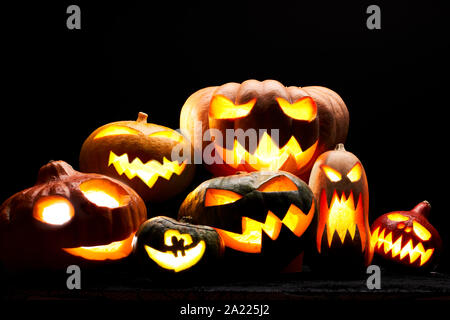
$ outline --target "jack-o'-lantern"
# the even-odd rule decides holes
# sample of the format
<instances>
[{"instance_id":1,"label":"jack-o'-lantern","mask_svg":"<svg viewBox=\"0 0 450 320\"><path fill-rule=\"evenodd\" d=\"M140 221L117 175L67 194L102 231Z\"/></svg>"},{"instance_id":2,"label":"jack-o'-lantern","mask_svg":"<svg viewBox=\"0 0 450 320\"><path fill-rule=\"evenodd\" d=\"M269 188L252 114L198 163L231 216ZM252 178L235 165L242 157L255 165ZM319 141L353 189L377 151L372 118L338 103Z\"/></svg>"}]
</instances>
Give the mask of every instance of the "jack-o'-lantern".
<instances>
[{"instance_id":1,"label":"jack-o'-lantern","mask_svg":"<svg viewBox=\"0 0 450 320\"><path fill-rule=\"evenodd\" d=\"M179 162L179 159L171 160L173 148L181 145L181 150L190 150L190 145L181 134L169 128L147 122L147 114L140 112L136 121L120 121L107 124L95 130L85 141L80 152L80 171L104 174L122 181L128 184L141 196L144 201L157 202L164 201L182 192L190 183L194 174L194 166L188 157L181 156L183 161Z\"/></svg>"},{"instance_id":2,"label":"jack-o'-lantern","mask_svg":"<svg viewBox=\"0 0 450 320\"><path fill-rule=\"evenodd\" d=\"M137 257L144 268L148 267L150 272L156 269L175 273L188 271L201 270L203 266L212 267L215 262L216 264L223 254L223 243L219 235L213 228L205 226L193 225L177 221L171 218L162 216L158 216L150 219L143 223L136 234L133 246L134 255Z\"/></svg>"},{"instance_id":3,"label":"jack-o'-lantern","mask_svg":"<svg viewBox=\"0 0 450 320\"><path fill-rule=\"evenodd\" d=\"M442 242L438 232L427 220L431 207L428 201L423 201L416 206L410 211L396 211L384 214L376 219L372 225L371 230L372 234L371 241L375 254L383 258L394 262L404 266L423 269L434 266L440 253Z\"/></svg>"},{"instance_id":4,"label":"jack-o'-lantern","mask_svg":"<svg viewBox=\"0 0 450 320\"><path fill-rule=\"evenodd\" d=\"M346 151L343 145L339 144L334 150L326 152L319 156L311 172L309 184L318 202L318 211L316 231L316 245L317 251L322 260L329 260L335 262L336 267L352 267L359 268L370 263L372 256L370 248L370 232L368 220L369 200L368 184L364 168L359 159L352 153Z\"/></svg>"},{"instance_id":5,"label":"jack-o'-lantern","mask_svg":"<svg viewBox=\"0 0 450 320\"><path fill-rule=\"evenodd\" d=\"M98 174L86 174L76 171L68 164L62 161L52 161L40 169L36 185L30 188L17 193L5 201L0 208L0 259L4 264L18 269L31 267L40 268L58 268L73 263L81 264L96 261L119 260L128 256L132 250L132 239L139 226L146 218L147 211L143 200L128 186L114 179Z\"/></svg>"},{"instance_id":6,"label":"jack-o'-lantern","mask_svg":"<svg viewBox=\"0 0 450 320\"><path fill-rule=\"evenodd\" d=\"M247 257L251 262L260 263L260 271L269 268L282 268L291 260L302 252L306 243L303 235L312 221L315 211L315 203L313 195L306 183L291 174L281 171L260 171L249 173L243 173L230 176L213 178L202 183L195 190L190 193L180 207L178 216L179 220L197 224L211 226L217 230L224 242L226 249L225 256ZM245 269L243 262L241 267Z\"/></svg>"},{"instance_id":7,"label":"jack-o'-lantern","mask_svg":"<svg viewBox=\"0 0 450 320\"><path fill-rule=\"evenodd\" d=\"M286 87L276 80L259 81L255 80L247 80L241 84L237 83L229 83L216 87L207 87L196 92L189 97L183 106L180 117L180 127L190 139L197 154L213 159L204 162L212 173L217 176L234 174L239 171L280 170L289 172L305 179L308 175L315 160L319 154L334 147L337 143L345 141L347 133L349 120L347 107L340 97L332 90L322 87ZM231 129L234 134L229 135Z\"/></svg>"}]
</instances>

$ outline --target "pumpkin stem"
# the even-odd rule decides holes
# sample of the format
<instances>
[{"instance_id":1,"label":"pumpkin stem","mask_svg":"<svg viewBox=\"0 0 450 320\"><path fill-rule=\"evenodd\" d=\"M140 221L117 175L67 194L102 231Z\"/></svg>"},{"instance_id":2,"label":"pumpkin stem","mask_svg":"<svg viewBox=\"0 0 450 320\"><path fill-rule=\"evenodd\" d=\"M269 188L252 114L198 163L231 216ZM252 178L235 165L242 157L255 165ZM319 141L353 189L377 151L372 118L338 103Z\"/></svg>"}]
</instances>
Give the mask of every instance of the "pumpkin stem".
<instances>
[{"instance_id":1,"label":"pumpkin stem","mask_svg":"<svg viewBox=\"0 0 450 320\"><path fill-rule=\"evenodd\" d=\"M41 167L38 173L38 176L36 184L41 184L53 180L61 179L62 177L71 175L75 173L75 170L67 163L63 161L55 161L51 160L49 163Z\"/></svg>"},{"instance_id":2,"label":"pumpkin stem","mask_svg":"<svg viewBox=\"0 0 450 320\"><path fill-rule=\"evenodd\" d=\"M343 143L340 143L336 145L335 148L336 151L346 151Z\"/></svg>"},{"instance_id":3,"label":"pumpkin stem","mask_svg":"<svg viewBox=\"0 0 450 320\"><path fill-rule=\"evenodd\" d=\"M416 205L411 211L418 214L423 216L427 219L429 215L431 210L431 204L427 201L425 200Z\"/></svg>"},{"instance_id":4,"label":"pumpkin stem","mask_svg":"<svg viewBox=\"0 0 450 320\"><path fill-rule=\"evenodd\" d=\"M138 117L136 121L138 122L142 122L147 123L147 121L148 115L146 113L140 112L138 113Z\"/></svg>"}]
</instances>

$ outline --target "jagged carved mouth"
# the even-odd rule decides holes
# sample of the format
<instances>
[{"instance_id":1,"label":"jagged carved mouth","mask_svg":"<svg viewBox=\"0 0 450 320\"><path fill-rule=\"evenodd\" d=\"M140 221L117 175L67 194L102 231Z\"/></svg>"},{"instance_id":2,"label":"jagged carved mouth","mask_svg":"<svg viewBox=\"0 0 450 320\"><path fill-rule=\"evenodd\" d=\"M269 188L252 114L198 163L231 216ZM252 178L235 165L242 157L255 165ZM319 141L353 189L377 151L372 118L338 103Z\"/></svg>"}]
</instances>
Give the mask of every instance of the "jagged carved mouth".
<instances>
[{"instance_id":1,"label":"jagged carved mouth","mask_svg":"<svg viewBox=\"0 0 450 320\"><path fill-rule=\"evenodd\" d=\"M377 227L372 233L371 238L371 244L375 251L393 259L400 261L405 261L405 257L409 257L409 264L414 264L420 257L419 266L421 266L429 261L434 252L434 248L425 249L422 242L418 241L416 245L411 237L404 237L401 234L398 238L394 239L391 231L386 234L386 229L384 228L380 231L381 227Z\"/></svg>"},{"instance_id":2,"label":"jagged carved mouth","mask_svg":"<svg viewBox=\"0 0 450 320\"><path fill-rule=\"evenodd\" d=\"M159 177L170 180L173 174L180 175L184 170L187 162L185 161L180 164L176 161L171 161L164 157L162 163L156 160L150 160L144 164L137 156L130 164L128 154L125 153L120 156L116 155L113 151L110 151L108 166L113 165L119 175L125 174L130 180L137 176L140 179L150 188L156 183Z\"/></svg>"},{"instance_id":3,"label":"jagged carved mouth","mask_svg":"<svg viewBox=\"0 0 450 320\"><path fill-rule=\"evenodd\" d=\"M354 195L351 190L347 197L345 192L340 193L340 196L335 189L329 202L325 190L322 190L320 201L319 221L317 235L317 247L319 252L321 252L322 240L325 230L328 242L328 246L330 248L336 233L342 245L343 244L348 234L352 240L354 240L357 228L361 239L362 251L364 251L365 245L365 232L359 232L364 229L363 206L362 195L359 193L357 202L355 203Z\"/></svg>"},{"instance_id":4,"label":"jagged carved mouth","mask_svg":"<svg viewBox=\"0 0 450 320\"><path fill-rule=\"evenodd\" d=\"M312 158L318 145L318 140L306 150L302 150L296 138L292 136L288 142L283 147L279 148L273 141L269 134L265 131L257 147L253 153L248 152L235 138L233 147L231 150L224 148L216 143L215 148L218 153L225 163L237 170L249 171L268 170L285 170L290 167L301 168L305 166Z\"/></svg>"},{"instance_id":5,"label":"jagged carved mouth","mask_svg":"<svg viewBox=\"0 0 450 320\"><path fill-rule=\"evenodd\" d=\"M290 229L298 238L302 235L311 222L315 209L314 202L312 202L309 212L305 214L296 206L292 204L289 208L283 219L281 220L273 213L269 210L264 223L255 220L247 217L242 217L242 234L227 231L217 228L215 228L223 240L226 246L238 251L250 253L260 253L262 244L262 232L268 235L273 241L277 239L283 225Z\"/></svg>"}]
</instances>

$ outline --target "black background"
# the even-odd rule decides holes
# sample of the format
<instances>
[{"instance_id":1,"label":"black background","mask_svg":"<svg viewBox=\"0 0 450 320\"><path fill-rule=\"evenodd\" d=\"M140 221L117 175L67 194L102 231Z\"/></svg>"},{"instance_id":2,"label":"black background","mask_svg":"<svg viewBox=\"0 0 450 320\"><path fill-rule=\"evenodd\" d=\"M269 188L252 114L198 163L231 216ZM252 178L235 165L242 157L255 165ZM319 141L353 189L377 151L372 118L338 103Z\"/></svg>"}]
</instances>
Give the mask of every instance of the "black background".
<instances>
[{"instance_id":1,"label":"black background","mask_svg":"<svg viewBox=\"0 0 450 320\"><path fill-rule=\"evenodd\" d=\"M149 121L178 129L179 111L190 94L203 87L252 79L275 79L286 85L322 85L337 91L347 104L350 115L350 128L346 148L360 158L367 172L370 191L370 222L383 213L395 210L409 210L422 200L428 200L433 205L430 220L440 232L445 243L449 242L448 192L447 133L449 35L446 29L448 14L442 1L428 1L417 4L406 1L275 1L167 2L155 4L149 1L73 1L6 4L2 10L2 30L3 72L0 135L2 139L0 166L2 173L0 201L21 190L33 185L39 168L50 160L65 160L78 169L78 156L83 141L95 128L112 121L136 119L137 113L143 111L149 114ZM369 4L378 4L381 8L382 30L366 29L366 9ZM67 30L66 25L66 7L75 3L81 7L81 30ZM449 260L445 253L442 269L449 270Z\"/></svg>"}]
</instances>

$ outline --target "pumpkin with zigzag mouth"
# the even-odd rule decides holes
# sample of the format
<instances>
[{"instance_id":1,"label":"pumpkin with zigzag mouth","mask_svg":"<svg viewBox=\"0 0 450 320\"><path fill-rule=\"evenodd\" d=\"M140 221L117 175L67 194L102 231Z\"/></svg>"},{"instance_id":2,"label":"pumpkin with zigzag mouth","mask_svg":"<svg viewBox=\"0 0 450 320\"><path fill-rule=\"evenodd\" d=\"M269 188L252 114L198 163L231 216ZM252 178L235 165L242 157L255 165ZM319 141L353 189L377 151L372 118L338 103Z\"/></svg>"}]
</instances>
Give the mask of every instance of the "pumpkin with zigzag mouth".
<instances>
[{"instance_id":1,"label":"pumpkin with zigzag mouth","mask_svg":"<svg viewBox=\"0 0 450 320\"><path fill-rule=\"evenodd\" d=\"M282 171L256 171L258 172L244 173L223 177L219 177L205 181L189 194L180 207L178 215L179 220L193 224L211 226L218 232L225 244L225 257L236 258L243 271L252 271L251 265L258 266L258 271L281 270L301 254L308 243L307 230L310 225L316 211L315 200L313 195L307 184L293 175Z\"/></svg>"},{"instance_id":2,"label":"pumpkin with zigzag mouth","mask_svg":"<svg viewBox=\"0 0 450 320\"><path fill-rule=\"evenodd\" d=\"M181 153L182 162L171 159L172 151L175 147L185 150L190 150L190 144L181 134L169 128L147 122L147 114L140 112L136 121L120 121L107 124L95 130L85 141L80 152L80 170L86 172L101 173L117 179L131 186L141 196L144 201L161 202L173 197L183 191L190 183L194 175L194 166L188 154L184 157Z\"/></svg>"}]
</instances>

